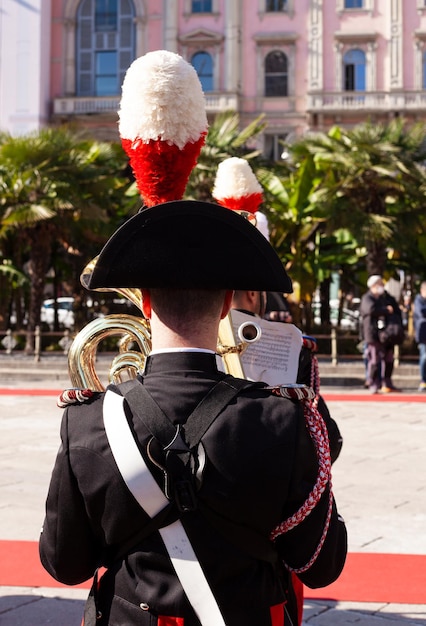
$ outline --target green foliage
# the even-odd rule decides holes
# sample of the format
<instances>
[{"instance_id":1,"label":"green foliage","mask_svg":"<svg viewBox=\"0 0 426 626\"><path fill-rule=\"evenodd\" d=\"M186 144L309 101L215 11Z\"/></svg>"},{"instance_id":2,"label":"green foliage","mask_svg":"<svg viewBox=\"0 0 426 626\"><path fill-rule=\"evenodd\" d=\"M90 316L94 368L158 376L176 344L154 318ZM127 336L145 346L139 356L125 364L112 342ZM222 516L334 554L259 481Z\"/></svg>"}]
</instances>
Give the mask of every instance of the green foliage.
<instances>
[{"instance_id":1,"label":"green foliage","mask_svg":"<svg viewBox=\"0 0 426 626\"><path fill-rule=\"evenodd\" d=\"M340 229L347 229L360 247L366 249L366 264L369 273L385 273L391 261L386 251L399 247L402 252L410 240L409 248L418 247L420 233L424 231L425 223L423 207L426 181L424 164L425 152L425 131L423 123L408 128L402 119L397 119L386 125L364 123L351 130L344 130L335 126L327 134L321 133L310 134L288 148L292 158L294 175L299 176L301 165L307 162L314 164L315 171L311 173L311 187L309 199L317 218L325 218L323 231L329 236ZM397 262L404 265L409 259L402 259L400 254Z\"/></svg>"},{"instance_id":2,"label":"green foliage","mask_svg":"<svg viewBox=\"0 0 426 626\"><path fill-rule=\"evenodd\" d=\"M27 276L21 271L15 267L10 259L3 259L0 265L0 274L4 276L8 281L12 288L22 287L26 285L29 281Z\"/></svg>"},{"instance_id":3,"label":"green foliage","mask_svg":"<svg viewBox=\"0 0 426 626\"><path fill-rule=\"evenodd\" d=\"M426 213L424 209L426 186L426 145L424 123L408 127L401 118L386 125L365 123L348 130L335 126L326 133L309 133L285 148L290 158L279 163L265 161L257 147L257 139L266 126L263 115L242 129L238 114L228 111L216 116L212 121L199 160L189 179L185 197L210 201L218 164L228 157L236 156L248 159L264 191L264 203L261 209L268 217L271 242L296 284L295 300L309 305L315 289L335 272L340 273L344 287L351 290L357 282L359 273L390 273L397 267L420 276L426 276ZM47 270L54 266L56 278L78 290L80 273L85 264L96 255L110 234L140 206L139 192L126 171L127 160L120 145L95 141L64 128L50 128L21 138L0 133L0 255L6 260L0 266L0 301L6 307L10 285L17 294L25 285L25 278L31 275L31 325L36 323Z\"/></svg>"},{"instance_id":4,"label":"green foliage","mask_svg":"<svg viewBox=\"0 0 426 626\"><path fill-rule=\"evenodd\" d=\"M27 266L31 282L29 328L33 329L39 322L40 308L47 272L54 261L55 270L62 266L62 280L69 279L71 283L78 284L77 265L79 273L88 260L87 255L94 256L133 204L123 200L123 193L129 181L124 174L126 162L121 146L95 141L64 128L46 128L37 133L16 137L3 133L0 138L0 250L5 258L13 258L21 270Z\"/></svg>"}]
</instances>

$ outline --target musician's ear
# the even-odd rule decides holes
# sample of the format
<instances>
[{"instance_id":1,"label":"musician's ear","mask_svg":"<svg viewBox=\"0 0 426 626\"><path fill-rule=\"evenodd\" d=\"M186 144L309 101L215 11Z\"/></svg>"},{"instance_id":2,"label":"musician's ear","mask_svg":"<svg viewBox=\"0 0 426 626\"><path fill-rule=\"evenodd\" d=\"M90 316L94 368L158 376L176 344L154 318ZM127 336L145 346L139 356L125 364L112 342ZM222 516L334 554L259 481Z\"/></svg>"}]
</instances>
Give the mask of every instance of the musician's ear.
<instances>
[{"instance_id":1,"label":"musician's ear","mask_svg":"<svg viewBox=\"0 0 426 626\"><path fill-rule=\"evenodd\" d=\"M232 290L227 290L225 294L225 296L222 310L221 315L221 319L224 319L229 312L231 308L234 295L234 291Z\"/></svg>"},{"instance_id":2,"label":"musician's ear","mask_svg":"<svg viewBox=\"0 0 426 626\"><path fill-rule=\"evenodd\" d=\"M151 319L152 312L150 291L147 289L142 289L144 288L141 289L142 299L141 306L143 314L146 319Z\"/></svg>"}]
</instances>

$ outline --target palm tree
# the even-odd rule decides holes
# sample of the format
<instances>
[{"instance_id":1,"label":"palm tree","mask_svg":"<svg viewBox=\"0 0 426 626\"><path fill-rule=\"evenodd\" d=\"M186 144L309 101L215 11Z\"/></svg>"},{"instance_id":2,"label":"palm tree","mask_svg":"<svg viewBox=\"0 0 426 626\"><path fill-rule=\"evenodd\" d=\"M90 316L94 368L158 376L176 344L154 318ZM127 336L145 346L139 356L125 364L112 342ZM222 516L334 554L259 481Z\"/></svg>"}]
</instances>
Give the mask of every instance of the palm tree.
<instances>
[{"instance_id":1,"label":"palm tree","mask_svg":"<svg viewBox=\"0 0 426 626\"><path fill-rule=\"evenodd\" d=\"M32 349L32 333L40 320L40 309L43 298L46 276L50 266L52 248L59 246L69 254L80 254L86 239L97 242L104 241L104 226L119 205L118 193L127 181L119 175L125 164L122 152L110 145L84 139L63 128L44 129L37 133L19 137L4 135L0 138L0 183L2 191L0 238L10 237L13 241L15 249L14 257L26 256L28 260L28 273L30 280L30 299L28 321L27 351Z\"/></svg>"},{"instance_id":2,"label":"palm tree","mask_svg":"<svg viewBox=\"0 0 426 626\"><path fill-rule=\"evenodd\" d=\"M426 188L426 178L423 164L426 154L424 138L425 130L423 123L407 128L400 118L387 125L364 124L347 131L335 126L327 135L322 134L310 135L290 148L293 158L299 163L309 155L314 161L316 172L316 186L309 200L316 208L317 213L327 218L327 233L340 228L348 229L366 252L366 269L368 274L384 274L388 264L387 251L395 246L402 236L412 241L412 232L424 226L424 195Z\"/></svg>"},{"instance_id":3,"label":"palm tree","mask_svg":"<svg viewBox=\"0 0 426 626\"><path fill-rule=\"evenodd\" d=\"M269 217L271 242L282 260L293 281L294 292L291 297L294 305L293 314L296 323L304 328L306 332L310 332L312 320L312 298L316 287L320 282L329 277L332 268L320 252L324 217L316 212L316 207L310 203L310 195L315 187L316 175L313 157L309 155L292 171L278 164L258 168L256 174L265 191L265 212Z\"/></svg>"}]
</instances>

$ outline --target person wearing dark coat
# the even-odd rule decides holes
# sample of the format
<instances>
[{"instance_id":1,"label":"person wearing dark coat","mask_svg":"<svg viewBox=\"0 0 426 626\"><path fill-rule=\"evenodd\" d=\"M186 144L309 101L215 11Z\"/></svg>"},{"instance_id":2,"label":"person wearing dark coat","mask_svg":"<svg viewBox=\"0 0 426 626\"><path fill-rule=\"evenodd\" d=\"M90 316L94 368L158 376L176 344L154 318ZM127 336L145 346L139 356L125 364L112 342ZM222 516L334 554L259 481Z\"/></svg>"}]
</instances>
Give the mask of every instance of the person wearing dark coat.
<instances>
[{"instance_id":1,"label":"person wearing dark coat","mask_svg":"<svg viewBox=\"0 0 426 626\"><path fill-rule=\"evenodd\" d=\"M302 403L277 396L260 385L242 392L224 409L203 438L205 464L201 485L197 491L198 507L180 517L227 626L272 626L284 624L289 572L293 570L310 587L326 586L338 577L344 565L347 547L345 524L338 515L328 481L310 513L270 541L274 529L301 509L315 486L319 469L315 447L306 427ZM219 320L229 309L232 291L200 288L217 243L217 219L230 230L226 241L228 276L218 262L218 281L239 286L249 268L254 287L271 284L291 289L289 280L268 243L249 222L225 209L201 203L181 202L145 209L125 224L106 245L97 262L89 287L96 288L127 282L129 263L138 263L132 272L136 284L160 284L164 287L143 289L143 313L150 319L153 349L139 382L174 424L184 424L192 410L224 374L217 370L215 354ZM40 540L41 563L58 581L73 585L89 579L98 567L107 567L97 590L98 624L163 624L166 616L170 625L199 626L204 623L188 600L156 529L132 545L131 541L151 520L129 491L111 453L103 419L107 394L99 393L87 403L66 408L61 427L61 447L54 467L46 505L46 516ZM145 259L138 262L138 251L155 244L158 254L174 256L172 240L193 240L187 224L202 216L197 253L207 252L195 267L191 255L181 254L180 263L160 265ZM141 454L160 487L164 490L163 457L152 453L148 445L152 437L144 422L125 404L125 417ZM240 231L239 258L246 247L243 266L228 266L237 233ZM174 511L161 524L166 525L175 519ZM169 289L170 274L178 289ZM163 239L162 250L157 250L160 233ZM124 557L121 548L130 546Z\"/></svg>"},{"instance_id":2,"label":"person wearing dark coat","mask_svg":"<svg viewBox=\"0 0 426 626\"><path fill-rule=\"evenodd\" d=\"M371 275L367 281L368 291L361 297L360 310L362 338L366 344L367 382L372 393L387 393L399 390L395 387L392 381L394 362L394 345L383 343L379 340L379 331L386 326L387 320L390 316L401 317L401 313L395 298L385 291L383 279L378 275Z\"/></svg>"},{"instance_id":3,"label":"person wearing dark coat","mask_svg":"<svg viewBox=\"0 0 426 626\"><path fill-rule=\"evenodd\" d=\"M46 513L39 544L41 563L55 579L70 586L94 578L84 613L84 626L289 626L298 620L287 594L292 571L311 588L325 586L336 580L343 569L347 551L347 534L331 489L330 458L326 432L291 388L273 387L239 378L218 368L218 337L220 321L229 313L234 289L291 293L292 285L277 254L256 227L238 212L212 203L177 200L185 187L184 173L188 177L207 130L204 98L195 69L174 53L157 50L134 62L125 77L120 113L120 133L145 206L115 232L83 278L88 289L140 291L142 314L149 322L152 345L140 376L95 393L88 390L66 394L76 399L64 411L61 427L61 443L52 474L46 502Z\"/></svg>"},{"instance_id":4,"label":"person wearing dark coat","mask_svg":"<svg viewBox=\"0 0 426 626\"><path fill-rule=\"evenodd\" d=\"M420 378L419 391L426 392L426 281L423 281L420 286L420 291L416 296L414 300L413 314L413 318L415 334L415 338L419 351L419 362Z\"/></svg>"}]
</instances>

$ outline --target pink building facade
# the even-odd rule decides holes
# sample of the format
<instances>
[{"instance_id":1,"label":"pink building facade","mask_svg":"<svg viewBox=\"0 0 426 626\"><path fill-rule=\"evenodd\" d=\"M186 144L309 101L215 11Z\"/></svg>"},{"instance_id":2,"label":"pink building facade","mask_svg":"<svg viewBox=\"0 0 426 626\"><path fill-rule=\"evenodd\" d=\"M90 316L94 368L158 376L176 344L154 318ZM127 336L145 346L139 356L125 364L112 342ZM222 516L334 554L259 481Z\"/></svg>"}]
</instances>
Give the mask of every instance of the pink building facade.
<instances>
[{"instance_id":1,"label":"pink building facade","mask_svg":"<svg viewBox=\"0 0 426 626\"><path fill-rule=\"evenodd\" d=\"M0 25L1 46L0 69L1 92L0 109L0 129L15 133L26 132L44 125L70 122L84 126L100 138L117 139L117 111L124 72L133 59L151 50L164 48L177 52L195 65L204 89L209 117L226 110L237 110L244 126L263 113L268 125L258 145L269 157L279 158L282 150L280 140L301 134L311 129L325 130L335 123L349 127L366 120L385 121L401 115L412 121L426 119L426 0L162 0L28 0L24 3L3 0L4 5Z\"/></svg>"}]
</instances>

